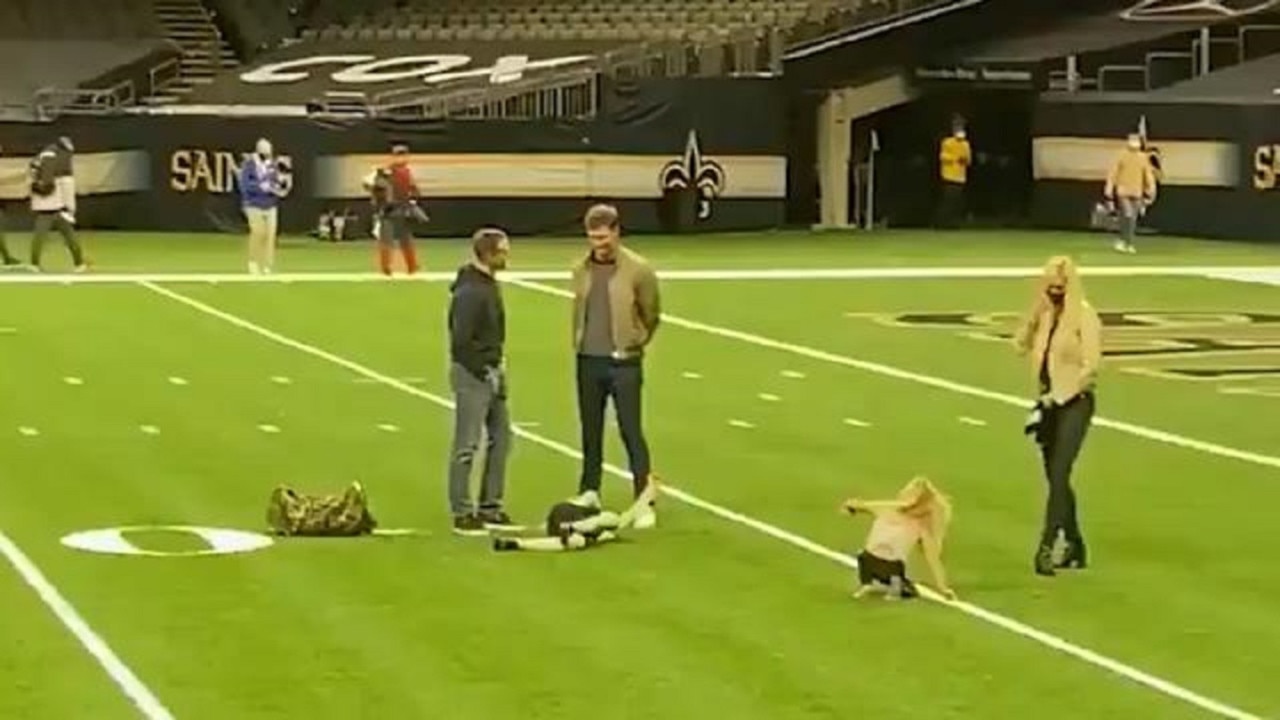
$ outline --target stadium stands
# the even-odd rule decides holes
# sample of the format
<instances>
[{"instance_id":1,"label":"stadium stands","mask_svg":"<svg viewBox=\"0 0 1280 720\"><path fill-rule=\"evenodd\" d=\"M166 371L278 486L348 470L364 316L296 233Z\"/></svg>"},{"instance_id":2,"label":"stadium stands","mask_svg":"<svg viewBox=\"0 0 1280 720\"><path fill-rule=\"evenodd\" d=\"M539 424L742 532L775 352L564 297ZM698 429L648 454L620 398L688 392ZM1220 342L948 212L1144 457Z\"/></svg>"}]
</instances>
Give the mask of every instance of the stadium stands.
<instances>
[{"instance_id":1,"label":"stadium stands","mask_svg":"<svg viewBox=\"0 0 1280 720\"><path fill-rule=\"evenodd\" d=\"M0 37L84 40L148 39L138 59L107 54L105 46L82 54L94 63L73 63L77 73L48 72L33 63L40 74L8 78L0 104L11 106L38 93L44 112L99 111L131 104L230 103L247 85L239 80L242 65L338 52L368 54L381 58L427 53L462 53L473 59L466 72L484 67L483 58L510 55L549 58L583 54L596 59L597 72L668 76L779 73L785 46L905 12L943 0L465 0L7 0L0 4ZM448 91L452 98L474 98L475 83L449 82L418 91L424 101ZM540 75L550 87L566 79L584 88L580 64ZM508 98L517 87L535 91L539 81L526 73L520 84L492 90ZM141 71L118 71L134 62L151 65ZM563 106L559 99L524 106ZM95 22L66 22L66 18L95 17ZM281 56L279 50L303 48L300 54ZM405 53L412 43L431 42ZM394 95L397 109L407 96ZM276 93L278 85L256 89ZM389 88L375 87L370 96ZM17 46L7 57L18 57Z\"/></svg>"},{"instance_id":2,"label":"stadium stands","mask_svg":"<svg viewBox=\"0 0 1280 720\"><path fill-rule=\"evenodd\" d=\"M173 63L179 50L164 38L164 31L152 9L151 0L6 0L0 4L0 58L7 70L0 79L0 106L6 119L32 119L67 110L103 111L135 103L171 79L162 66Z\"/></svg>"}]
</instances>

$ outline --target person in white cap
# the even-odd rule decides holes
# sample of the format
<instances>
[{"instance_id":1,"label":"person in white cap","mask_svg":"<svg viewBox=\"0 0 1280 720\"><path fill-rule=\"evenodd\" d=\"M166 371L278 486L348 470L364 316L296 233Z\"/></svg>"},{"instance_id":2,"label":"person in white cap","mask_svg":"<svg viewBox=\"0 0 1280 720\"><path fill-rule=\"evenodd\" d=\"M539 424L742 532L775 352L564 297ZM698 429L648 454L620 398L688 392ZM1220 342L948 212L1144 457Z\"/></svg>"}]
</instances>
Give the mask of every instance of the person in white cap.
<instances>
[{"instance_id":1,"label":"person in white cap","mask_svg":"<svg viewBox=\"0 0 1280 720\"><path fill-rule=\"evenodd\" d=\"M248 271L252 274L269 274L273 271L278 221L278 202L282 194L281 177L273 157L272 143L265 139L258 139L254 155L245 162L240 173L240 191L242 206L249 227L248 248Z\"/></svg>"}]
</instances>

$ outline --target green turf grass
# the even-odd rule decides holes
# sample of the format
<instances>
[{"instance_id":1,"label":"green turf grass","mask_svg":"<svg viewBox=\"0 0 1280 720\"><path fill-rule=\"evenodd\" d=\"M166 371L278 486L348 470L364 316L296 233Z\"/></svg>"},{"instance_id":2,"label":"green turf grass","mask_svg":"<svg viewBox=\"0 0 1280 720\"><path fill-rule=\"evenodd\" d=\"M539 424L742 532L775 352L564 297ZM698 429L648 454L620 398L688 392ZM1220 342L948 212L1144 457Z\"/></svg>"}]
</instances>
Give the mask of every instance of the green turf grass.
<instances>
[{"instance_id":1,"label":"green turf grass","mask_svg":"<svg viewBox=\"0 0 1280 720\"><path fill-rule=\"evenodd\" d=\"M0 286L6 326L0 412L0 523L178 718L370 717L561 718L607 713L613 717L883 718L1196 718L1207 713L947 607L930 604L853 603L849 570L741 526L666 499L657 529L599 551L559 556L494 555L484 542L450 536L443 494L451 416L443 408L191 309L140 286ZM889 493L914 472L925 471L956 497L957 519L947 552L954 583L964 598L1261 716L1280 712L1273 678L1280 669L1269 517L1280 496L1279 471L1095 428L1077 472L1082 514L1097 564L1087 572L1047 581L1029 573L1044 487L1017 408L670 326L661 330L646 369L647 425L658 469L676 486L840 550L854 551L867 526L835 512L846 495ZM1005 346L937 328L893 328L844 313L931 310L1021 311L1028 281L912 280L825 282L670 282L663 285L670 313L1018 395L1027 393L1025 366ZM446 397L445 284L172 285L168 288L395 378L423 378L415 387ZM68 532L121 525L182 523L260 530L269 491L277 482L328 492L363 479L383 526L421 528L423 537L288 542L238 557L130 558L75 552L57 543ZM672 239L648 245L663 267L840 267L911 262L930 265L1036 262L1060 243L1084 250L1099 238L1027 236L1000 257L1011 237L903 235L893 238L803 240ZM0 717L128 717L128 704L5 564L0 566L4 637L23 637L15 652L0 653L0 677L25 690L0 696ZM1259 420L1275 399L1220 393L1219 386L1130 374L1109 363L1100 388L1099 413L1267 454L1278 446L1275 427ZM577 438L565 299L508 287L512 412L540 435L574 446ZM1274 288L1207 279L1091 279L1089 289L1102 309L1277 311ZM102 270L239 270L238 242L115 238L95 245ZM547 504L574 491L577 463L527 441L512 454L510 501L516 519L537 522ZM1153 251L1134 260L1098 249L1095 262L1280 264L1271 249L1152 241ZM367 247L286 250L281 265L365 270ZM564 267L581 247L575 242L517 247L516 266ZM465 248L441 244L435 270L456 265ZM613 506L626 502L625 482L605 491ZM609 459L626 464L611 428Z\"/></svg>"}]
</instances>

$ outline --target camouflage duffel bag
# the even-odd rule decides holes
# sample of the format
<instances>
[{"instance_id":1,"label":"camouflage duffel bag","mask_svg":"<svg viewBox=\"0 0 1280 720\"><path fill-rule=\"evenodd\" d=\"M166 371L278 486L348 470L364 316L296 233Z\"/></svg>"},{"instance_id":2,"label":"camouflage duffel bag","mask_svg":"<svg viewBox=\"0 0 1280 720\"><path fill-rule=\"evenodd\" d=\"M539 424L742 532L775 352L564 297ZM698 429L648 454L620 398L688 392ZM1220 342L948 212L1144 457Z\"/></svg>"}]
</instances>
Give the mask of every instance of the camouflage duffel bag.
<instances>
[{"instance_id":1,"label":"camouflage duffel bag","mask_svg":"<svg viewBox=\"0 0 1280 720\"><path fill-rule=\"evenodd\" d=\"M371 533L377 524L369 509L367 494L360 482L354 482L343 494L319 496L302 494L286 486L278 486L272 493L267 511L267 521L272 530L277 534L289 536L357 536Z\"/></svg>"}]
</instances>

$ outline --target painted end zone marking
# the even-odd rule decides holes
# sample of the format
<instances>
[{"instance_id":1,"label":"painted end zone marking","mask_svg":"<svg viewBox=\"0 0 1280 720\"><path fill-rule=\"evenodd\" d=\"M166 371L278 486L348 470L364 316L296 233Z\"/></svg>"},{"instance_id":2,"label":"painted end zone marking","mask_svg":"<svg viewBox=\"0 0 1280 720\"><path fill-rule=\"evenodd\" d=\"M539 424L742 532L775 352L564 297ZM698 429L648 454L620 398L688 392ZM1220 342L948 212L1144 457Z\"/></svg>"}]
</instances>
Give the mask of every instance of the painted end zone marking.
<instances>
[{"instance_id":1,"label":"painted end zone marking","mask_svg":"<svg viewBox=\"0 0 1280 720\"><path fill-rule=\"evenodd\" d=\"M700 322L664 313L661 318L664 323L720 337L884 376L891 377L955 393L992 400L1026 411L1030 405L1027 399L871 361L863 360L802 345L790 343L759 335ZM1274 468L1280 468L1280 457L1237 449L1127 422L1096 416L1092 425L1106 427L1139 437L1220 457L1226 457ZM533 282L510 280L510 284L546 294L562 297L572 297L572 293L561 288Z\"/></svg>"},{"instance_id":2,"label":"painted end zone marking","mask_svg":"<svg viewBox=\"0 0 1280 720\"><path fill-rule=\"evenodd\" d=\"M661 270L657 274L664 281L761 281L966 278L979 279L1036 277L1042 273L1042 267L924 267L745 269ZM66 285L160 283L237 283L260 284L385 282L450 282L456 275L451 272L424 272L411 277L397 276L391 281L377 272L314 272L264 275L250 275L242 273L101 273L63 276L46 274L0 274L0 284L61 284ZM1235 266L1081 266L1080 273L1085 276L1104 277L1167 276L1205 277L1212 275L1264 278L1269 274L1280 274L1279 266ZM504 273L503 278L513 281L565 281L571 279L568 271L512 271Z\"/></svg>"},{"instance_id":3,"label":"painted end zone marking","mask_svg":"<svg viewBox=\"0 0 1280 720\"><path fill-rule=\"evenodd\" d=\"M96 633L27 556L4 532L0 530L0 555L4 556L28 585L90 654L94 657L112 680L148 720L173 720L173 715L153 693L115 653L100 636Z\"/></svg>"},{"instance_id":4,"label":"painted end zone marking","mask_svg":"<svg viewBox=\"0 0 1280 720\"><path fill-rule=\"evenodd\" d=\"M926 586L918 585L921 596L1038 642L1169 696L1233 720L1263 720L1257 716L1227 705L1017 621L963 601L948 601ZM453 410L455 404L448 399L396 380L351 360L268 329L255 323L154 283L144 282L140 284L158 294L269 340L375 380L400 392L426 400L442 408ZM848 568L857 568L857 563L852 557L780 528L697 497L672 485L664 484L662 493L734 523L745 526ZM517 436L572 459L579 460L583 457L577 449L516 426L514 432ZM609 474L629 482L631 478L629 471L606 462L602 467Z\"/></svg>"}]
</instances>

